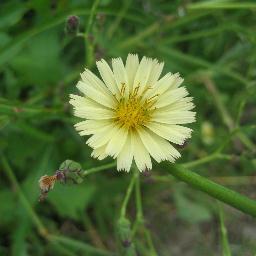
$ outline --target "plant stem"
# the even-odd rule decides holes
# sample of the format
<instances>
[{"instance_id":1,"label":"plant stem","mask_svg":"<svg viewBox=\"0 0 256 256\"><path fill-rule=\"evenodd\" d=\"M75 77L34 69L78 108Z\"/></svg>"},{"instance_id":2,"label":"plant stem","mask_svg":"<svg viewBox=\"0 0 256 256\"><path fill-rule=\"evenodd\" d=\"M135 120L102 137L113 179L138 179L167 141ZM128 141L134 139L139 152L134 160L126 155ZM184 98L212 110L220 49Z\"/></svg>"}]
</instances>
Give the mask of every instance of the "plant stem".
<instances>
[{"instance_id":1,"label":"plant stem","mask_svg":"<svg viewBox=\"0 0 256 256\"><path fill-rule=\"evenodd\" d=\"M86 65L89 67L91 67L93 63L94 57L93 58L93 53L94 49L93 42L92 43L89 37L89 34L93 23L93 19L95 15L97 9L98 3L99 5L99 0L95 0L92 6L89 17L85 33L86 45Z\"/></svg>"},{"instance_id":2,"label":"plant stem","mask_svg":"<svg viewBox=\"0 0 256 256\"><path fill-rule=\"evenodd\" d=\"M195 188L202 191L215 198L236 208L240 210L249 215L256 217L256 203L255 201L244 196L234 191L220 185L214 182L195 173L188 170L181 166L177 165L167 170L174 176L178 179L185 182Z\"/></svg>"},{"instance_id":3,"label":"plant stem","mask_svg":"<svg viewBox=\"0 0 256 256\"><path fill-rule=\"evenodd\" d=\"M211 180L215 182L217 182L223 185L230 186L241 186L256 185L256 177L254 176L216 176L211 176ZM154 181L163 182L167 182L169 183L174 181L174 177L170 175L161 176L157 175L153 175L153 179Z\"/></svg>"},{"instance_id":4,"label":"plant stem","mask_svg":"<svg viewBox=\"0 0 256 256\"><path fill-rule=\"evenodd\" d=\"M238 81L242 84L246 86L249 84L249 80L245 79L243 76L227 67L216 64L213 64L205 60L200 58L193 55L186 54L176 49L167 47L162 45L159 49L160 53L164 54L172 58L176 58L181 61L189 64L197 66L198 68L205 69L204 73L208 72L225 75L226 76ZM196 75L195 79L198 79L198 75Z\"/></svg>"},{"instance_id":5,"label":"plant stem","mask_svg":"<svg viewBox=\"0 0 256 256\"><path fill-rule=\"evenodd\" d=\"M110 163L100 166L92 168L89 169L84 171L81 175L83 177L87 176L93 173L95 173L111 168L116 166L116 162L111 162L113 163Z\"/></svg>"},{"instance_id":6,"label":"plant stem","mask_svg":"<svg viewBox=\"0 0 256 256\"><path fill-rule=\"evenodd\" d=\"M123 18L129 7L131 3L131 0L126 0L123 5L121 11L120 9L120 13L119 11L115 20L111 25L108 30L107 34L108 38L111 38L115 32Z\"/></svg>"},{"instance_id":7,"label":"plant stem","mask_svg":"<svg viewBox=\"0 0 256 256\"><path fill-rule=\"evenodd\" d=\"M213 9L211 10L218 9L256 9L256 4L251 2L245 2L241 1L240 3L238 2L229 2L231 3L225 2L211 2L210 1L206 2L192 3L187 6L188 9L194 10L198 10Z\"/></svg>"},{"instance_id":8,"label":"plant stem","mask_svg":"<svg viewBox=\"0 0 256 256\"><path fill-rule=\"evenodd\" d=\"M62 243L69 246L74 248L79 249L87 253L93 253L93 255L106 256L110 256L115 254L99 249L98 249L90 245L71 238L57 235L49 235L49 240L53 242L57 242Z\"/></svg>"},{"instance_id":9,"label":"plant stem","mask_svg":"<svg viewBox=\"0 0 256 256\"><path fill-rule=\"evenodd\" d=\"M152 239L150 231L146 228L144 221L144 217L142 203L141 195L140 180L139 170L136 169L135 172L137 172L136 178L135 189L136 207L136 218L134 226L132 232L132 236L134 236L136 232L139 225L142 225L143 229L146 239L148 246L150 250L150 254L151 256L155 256L157 255Z\"/></svg>"},{"instance_id":10,"label":"plant stem","mask_svg":"<svg viewBox=\"0 0 256 256\"><path fill-rule=\"evenodd\" d=\"M180 165L185 168L189 168L193 167L198 166L205 163L210 162L216 159L221 159L228 160L232 159L233 156L231 155L226 155L218 153L213 153L209 155L200 159L191 161Z\"/></svg>"},{"instance_id":11,"label":"plant stem","mask_svg":"<svg viewBox=\"0 0 256 256\"><path fill-rule=\"evenodd\" d=\"M224 104L222 103L219 91L217 89L214 82L213 81L209 76L205 76L201 78L203 79L202 80L205 85L207 89L211 94L212 95L215 102L217 108L222 118L223 122L228 128L231 133L236 127L235 121L233 120ZM249 149L254 152L256 152L256 147L244 133L240 132L238 132L237 135L242 143Z\"/></svg>"},{"instance_id":12,"label":"plant stem","mask_svg":"<svg viewBox=\"0 0 256 256\"><path fill-rule=\"evenodd\" d=\"M222 206L220 203L220 202L217 201L218 205L219 216L220 222L221 239L222 247L222 255L225 256L231 256L231 254L228 239L226 226L225 228L224 217Z\"/></svg>"},{"instance_id":13,"label":"plant stem","mask_svg":"<svg viewBox=\"0 0 256 256\"><path fill-rule=\"evenodd\" d=\"M125 218L126 214L127 207L131 194L132 191L135 183L136 177L138 175L135 171L131 179L125 195L121 208L120 213L120 219Z\"/></svg>"},{"instance_id":14,"label":"plant stem","mask_svg":"<svg viewBox=\"0 0 256 256\"><path fill-rule=\"evenodd\" d=\"M9 179L15 190L17 190L18 194L23 205L25 209L26 209L32 220L36 226L40 235L41 235L45 238L47 238L48 234L48 232L39 218L31 206L24 194L13 172L6 158L2 156L1 159L2 164L4 168L4 170L6 174Z\"/></svg>"},{"instance_id":15,"label":"plant stem","mask_svg":"<svg viewBox=\"0 0 256 256\"><path fill-rule=\"evenodd\" d=\"M143 210L141 197L140 180L140 176L139 173L136 177L135 190L136 204L137 212L137 216L136 216L139 221L143 220ZM138 171L137 169L136 171Z\"/></svg>"},{"instance_id":16,"label":"plant stem","mask_svg":"<svg viewBox=\"0 0 256 256\"><path fill-rule=\"evenodd\" d=\"M156 22L152 24L147 28L145 29L141 32L130 38L129 38L119 45L120 50L121 49L128 48L137 43L141 41L148 36L154 33L158 30L160 26L159 22Z\"/></svg>"}]
</instances>

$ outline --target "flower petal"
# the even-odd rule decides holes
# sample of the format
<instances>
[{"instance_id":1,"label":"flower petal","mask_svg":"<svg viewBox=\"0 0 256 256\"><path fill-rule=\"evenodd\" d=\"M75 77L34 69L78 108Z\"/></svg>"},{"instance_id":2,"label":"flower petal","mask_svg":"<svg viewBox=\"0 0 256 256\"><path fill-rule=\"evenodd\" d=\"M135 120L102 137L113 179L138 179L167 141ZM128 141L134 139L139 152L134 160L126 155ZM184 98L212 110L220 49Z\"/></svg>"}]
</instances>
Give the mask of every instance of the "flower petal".
<instances>
[{"instance_id":1,"label":"flower petal","mask_svg":"<svg viewBox=\"0 0 256 256\"><path fill-rule=\"evenodd\" d=\"M164 107L173 103L180 100L188 95L188 92L185 87L181 87L173 90L169 90L169 91L164 93L157 98L157 102L153 105L157 108L159 108Z\"/></svg>"},{"instance_id":2,"label":"flower petal","mask_svg":"<svg viewBox=\"0 0 256 256\"><path fill-rule=\"evenodd\" d=\"M118 87L115 80L114 75L111 69L107 63L104 59L100 59L102 60L96 62L97 67L104 82L113 95L120 95Z\"/></svg>"},{"instance_id":3,"label":"flower petal","mask_svg":"<svg viewBox=\"0 0 256 256\"><path fill-rule=\"evenodd\" d=\"M138 91L138 95L141 95L145 89L145 88L149 87L147 83L148 83L148 78L149 78L153 63L153 60L149 58L143 57L140 63L136 73L134 81L133 88L134 89L137 87L139 87Z\"/></svg>"},{"instance_id":4,"label":"flower petal","mask_svg":"<svg viewBox=\"0 0 256 256\"><path fill-rule=\"evenodd\" d=\"M91 156L98 159L98 160L102 160L108 156L105 152L106 146L107 145L104 145L100 147L93 150L91 154Z\"/></svg>"},{"instance_id":5,"label":"flower petal","mask_svg":"<svg viewBox=\"0 0 256 256\"><path fill-rule=\"evenodd\" d=\"M87 84L85 82L79 81L77 84L77 88L85 95L96 102L109 108L110 108L114 109L116 104L115 98L111 95L107 95Z\"/></svg>"},{"instance_id":6,"label":"flower petal","mask_svg":"<svg viewBox=\"0 0 256 256\"><path fill-rule=\"evenodd\" d=\"M125 143L127 138L128 130L122 127L114 134L114 135L110 140L107 145L106 149L106 153L111 156L115 158L116 158L118 154L119 154L123 147Z\"/></svg>"},{"instance_id":7,"label":"flower petal","mask_svg":"<svg viewBox=\"0 0 256 256\"><path fill-rule=\"evenodd\" d=\"M191 135L192 129L185 127L177 125L170 125L152 122L150 122L150 123L146 125L149 129L155 133L163 138L176 144L183 145L186 139L191 137Z\"/></svg>"},{"instance_id":8,"label":"flower petal","mask_svg":"<svg viewBox=\"0 0 256 256\"><path fill-rule=\"evenodd\" d=\"M155 83L152 89L153 90L148 90L145 94L143 98L150 98L156 95L161 95L165 93L166 91L178 88L183 81L183 79L179 77L179 73L173 74L172 73L168 73Z\"/></svg>"},{"instance_id":9,"label":"flower petal","mask_svg":"<svg viewBox=\"0 0 256 256\"><path fill-rule=\"evenodd\" d=\"M132 163L133 157L133 146L131 138L131 136L130 131L127 136L127 139L122 149L118 155L117 158L117 170L119 171L124 170L128 172L129 172Z\"/></svg>"},{"instance_id":10,"label":"flower petal","mask_svg":"<svg viewBox=\"0 0 256 256\"><path fill-rule=\"evenodd\" d=\"M155 85L159 78L162 72L164 65L164 63L159 63L158 60L155 59L153 60L152 69L149 76L148 80L148 84L151 88L152 87Z\"/></svg>"},{"instance_id":11,"label":"flower petal","mask_svg":"<svg viewBox=\"0 0 256 256\"><path fill-rule=\"evenodd\" d=\"M169 124L182 124L191 123L195 122L195 114L197 113L190 111L178 111L160 112L157 108L153 114L151 121Z\"/></svg>"},{"instance_id":12,"label":"flower petal","mask_svg":"<svg viewBox=\"0 0 256 256\"><path fill-rule=\"evenodd\" d=\"M115 133L117 133L119 129L114 123L110 123L109 125L105 125L107 126L99 132L97 133L96 133L89 138L86 143L91 147L95 149L96 148L100 147L106 144L111 140Z\"/></svg>"},{"instance_id":13,"label":"flower petal","mask_svg":"<svg viewBox=\"0 0 256 256\"><path fill-rule=\"evenodd\" d=\"M86 121L82 121L76 124L75 125L75 129L78 131L81 136L93 134L97 133L104 129L107 125L109 125L111 121L109 120L84 120Z\"/></svg>"},{"instance_id":14,"label":"flower petal","mask_svg":"<svg viewBox=\"0 0 256 256\"><path fill-rule=\"evenodd\" d=\"M80 74L83 82L84 82L94 88L101 91L103 93L107 95L111 95L111 93L103 82L93 73L89 70L87 69L86 68L84 72Z\"/></svg>"},{"instance_id":15,"label":"flower petal","mask_svg":"<svg viewBox=\"0 0 256 256\"><path fill-rule=\"evenodd\" d=\"M123 62L121 58L113 58L112 60L112 64L114 76L115 80L120 92L121 96L125 95L127 98L129 94L129 89L128 80L125 68Z\"/></svg>"},{"instance_id":16,"label":"flower petal","mask_svg":"<svg viewBox=\"0 0 256 256\"><path fill-rule=\"evenodd\" d=\"M132 134L133 152L135 162L140 172L142 172L146 170L147 169L152 169L152 164L150 156L148 151L142 142L140 137L136 131L135 130Z\"/></svg>"},{"instance_id":17,"label":"flower petal","mask_svg":"<svg viewBox=\"0 0 256 256\"><path fill-rule=\"evenodd\" d=\"M180 99L180 100L173 103L167 106L163 109L159 109L159 111L167 111L165 112L174 111L188 111L194 109L195 105L192 103L193 97L187 97Z\"/></svg>"},{"instance_id":18,"label":"flower petal","mask_svg":"<svg viewBox=\"0 0 256 256\"><path fill-rule=\"evenodd\" d=\"M129 91L131 92L133 88L134 80L139 64L139 59L137 54L128 54L125 67L128 79L129 86L130 90Z\"/></svg>"},{"instance_id":19,"label":"flower petal","mask_svg":"<svg viewBox=\"0 0 256 256\"><path fill-rule=\"evenodd\" d=\"M110 109L106 108L103 106L87 98L76 95L71 94L70 96L71 98L69 102L70 102L70 104L74 106L74 115L82 118L93 119L109 119L114 117L114 112Z\"/></svg>"},{"instance_id":20,"label":"flower petal","mask_svg":"<svg viewBox=\"0 0 256 256\"><path fill-rule=\"evenodd\" d=\"M143 143L146 148L152 157L158 162L160 162L164 160L168 160L172 162L174 162L176 158L180 157L180 153L167 141L149 130L145 128L142 128L137 130Z\"/></svg>"}]
</instances>

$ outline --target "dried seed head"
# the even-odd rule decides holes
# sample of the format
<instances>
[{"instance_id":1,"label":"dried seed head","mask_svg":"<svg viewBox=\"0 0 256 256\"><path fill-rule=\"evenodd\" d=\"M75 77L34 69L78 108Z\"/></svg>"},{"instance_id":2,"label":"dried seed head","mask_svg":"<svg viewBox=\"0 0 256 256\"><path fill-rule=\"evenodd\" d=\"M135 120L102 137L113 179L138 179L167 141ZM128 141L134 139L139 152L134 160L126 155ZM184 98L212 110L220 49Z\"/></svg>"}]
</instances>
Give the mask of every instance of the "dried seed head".
<instances>
[{"instance_id":1,"label":"dried seed head","mask_svg":"<svg viewBox=\"0 0 256 256\"><path fill-rule=\"evenodd\" d=\"M45 175L41 177L38 182L39 182L40 191L39 202L41 202L45 200L47 196L49 191L52 189L53 189L55 182L57 179L57 175L50 176L46 175Z\"/></svg>"},{"instance_id":2,"label":"dried seed head","mask_svg":"<svg viewBox=\"0 0 256 256\"><path fill-rule=\"evenodd\" d=\"M39 179L39 186L41 190L41 192L45 193L49 192L49 190L53 189L56 179L57 179L56 175L51 176L45 175L43 176Z\"/></svg>"}]
</instances>

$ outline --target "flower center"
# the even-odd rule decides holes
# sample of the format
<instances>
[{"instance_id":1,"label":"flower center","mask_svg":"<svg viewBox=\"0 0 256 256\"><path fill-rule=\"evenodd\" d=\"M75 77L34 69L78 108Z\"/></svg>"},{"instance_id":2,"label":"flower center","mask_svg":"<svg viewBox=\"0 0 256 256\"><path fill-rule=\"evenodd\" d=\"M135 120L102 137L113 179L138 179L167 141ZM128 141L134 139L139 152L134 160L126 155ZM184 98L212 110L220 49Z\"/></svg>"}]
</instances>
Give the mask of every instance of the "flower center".
<instances>
[{"instance_id":1,"label":"flower center","mask_svg":"<svg viewBox=\"0 0 256 256\"><path fill-rule=\"evenodd\" d=\"M116 110L116 116L115 120L122 126L124 126L129 129L133 129L145 124L150 120L152 113L155 110L152 107L155 101L153 99L156 97L152 97L151 99L142 100L142 96L137 96L138 92L139 86L134 89L132 93L131 92L127 98L123 96L125 89L121 91L122 96L119 101Z\"/></svg>"}]
</instances>

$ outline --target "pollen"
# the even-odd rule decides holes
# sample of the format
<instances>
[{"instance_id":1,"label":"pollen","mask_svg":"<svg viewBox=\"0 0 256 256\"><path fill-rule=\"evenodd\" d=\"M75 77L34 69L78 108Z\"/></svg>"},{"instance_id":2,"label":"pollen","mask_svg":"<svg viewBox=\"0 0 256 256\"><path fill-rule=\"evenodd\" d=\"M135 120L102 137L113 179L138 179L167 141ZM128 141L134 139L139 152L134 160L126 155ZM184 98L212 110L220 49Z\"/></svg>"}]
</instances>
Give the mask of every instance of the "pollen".
<instances>
[{"instance_id":1,"label":"pollen","mask_svg":"<svg viewBox=\"0 0 256 256\"><path fill-rule=\"evenodd\" d=\"M122 96L119 101L116 108L116 116L115 121L120 125L125 127L129 129L132 129L137 128L146 124L150 119L154 110L153 106L155 101L156 96L149 99L142 99L142 96L138 96L139 86L138 86L130 93L128 97L124 97L125 91L125 85L123 85L121 92L121 96Z\"/></svg>"}]
</instances>

